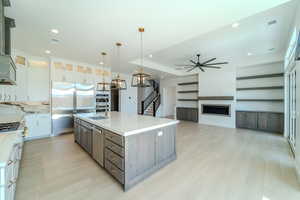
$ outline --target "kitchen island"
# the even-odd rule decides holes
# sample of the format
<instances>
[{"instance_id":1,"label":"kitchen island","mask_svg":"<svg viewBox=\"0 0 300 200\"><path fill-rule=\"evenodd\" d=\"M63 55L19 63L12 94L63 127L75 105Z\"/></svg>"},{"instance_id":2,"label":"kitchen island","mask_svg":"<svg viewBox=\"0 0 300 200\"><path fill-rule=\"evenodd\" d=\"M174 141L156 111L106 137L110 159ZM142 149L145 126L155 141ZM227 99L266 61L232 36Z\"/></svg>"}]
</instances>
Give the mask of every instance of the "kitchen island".
<instances>
[{"instance_id":1,"label":"kitchen island","mask_svg":"<svg viewBox=\"0 0 300 200\"><path fill-rule=\"evenodd\" d=\"M109 112L107 117L99 114L81 114L75 115L74 126L74 134L75 142L79 144L82 148L88 152L98 164L105 168L107 172L111 174L123 187L125 191L129 189L163 167L176 159L176 125L179 121L169 119L140 115L132 115L119 112Z\"/></svg>"}]
</instances>

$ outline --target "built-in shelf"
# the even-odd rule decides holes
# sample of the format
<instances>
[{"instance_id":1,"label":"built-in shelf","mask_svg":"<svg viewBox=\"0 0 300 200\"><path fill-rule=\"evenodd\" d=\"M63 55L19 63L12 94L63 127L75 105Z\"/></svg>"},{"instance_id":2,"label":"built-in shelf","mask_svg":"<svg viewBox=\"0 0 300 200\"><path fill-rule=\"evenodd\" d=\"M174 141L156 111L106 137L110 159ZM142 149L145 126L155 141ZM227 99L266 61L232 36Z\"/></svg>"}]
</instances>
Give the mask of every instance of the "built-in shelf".
<instances>
[{"instance_id":1,"label":"built-in shelf","mask_svg":"<svg viewBox=\"0 0 300 200\"><path fill-rule=\"evenodd\" d=\"M237 91L248 90L273 90L284 89L284 86L270 86L268 87L255 87L241 88L237 88Z\"/></svg>"},{"instance_id":2,"label":"built-in shelf","mask_svg":"<svg viewBox=\"0 0 300 200\"><path fill-rule=\"evenodd\" d=\"M179 101L198 101L198 99L176 99Z\"/></svg>"},{"instance_id":3,"label":"built-in shelf","mask_svg":"<svg viewBox=\"0 0 300 200\"><path fill-rule=\"evenodd\" d=\"M198 90L188 90L186 91L178 91L178 93L198 93Z\"/></svg>"},{"instance_id":4,"label":"built-in shelf","mask_svg":"<svg viewBox=\"0 0 300 200\"><path fill-rule=\"evenodd\" d=\"M272 102L282 102L285 100L283 99L237 99L237 101L257 101Z\"/></svg>"},{"instance_id":5,"label":"built-in shelf","mask_svg":"<svg viewBox=\"0 0 300 200\"><path fill-rule=\"evenodd\" d=\"M200 96L199 95L198 100L234 100L234 96Z\"/></svg>"},{"instance_id":6,"label":"built-in shelf","mask_svg":"<svg viewBox=\"0 0 300 200\"><path fill-rule=\"evenodd\" d=\"M240 80L253 79L266 78L279 77L283 77L284 75L284 73L275 73L273 74L269 74L257 75L251 76L237 77L236 80Z\"/></svg>"},{"instance_id":7,"label":"built-in shelf","mask_svg":"<svg viewBox=\"0 0 300 200\"><path fill-rule=\"evenodd\" d=\"M197 82L184 82L182 83L178 83L178 85L197 85L199 83Z\"/></svg>"}]
</instances>

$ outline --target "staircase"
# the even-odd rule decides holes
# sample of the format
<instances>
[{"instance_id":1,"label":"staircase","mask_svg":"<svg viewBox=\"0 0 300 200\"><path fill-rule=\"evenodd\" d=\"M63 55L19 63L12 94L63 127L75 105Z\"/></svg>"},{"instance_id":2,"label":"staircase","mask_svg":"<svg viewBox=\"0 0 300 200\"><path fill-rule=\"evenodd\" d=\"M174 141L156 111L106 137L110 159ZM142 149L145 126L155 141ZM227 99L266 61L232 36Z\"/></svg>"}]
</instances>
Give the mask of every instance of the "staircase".
<instances>
[{"instance_id":1,"label":"staircase","mask_svg":"<svg viewBox=\"0 0 300 200\"><path fill-rule=\"evenodd\" d=\"M151 86L153 89L153 90L141 103L141 113L139 113L143 115L154 116L155 118L158 109L160 105L161 101L161 97L159 91L159 83L158 83L154 80L150 80Z\"/></svg>"}]
</instances>

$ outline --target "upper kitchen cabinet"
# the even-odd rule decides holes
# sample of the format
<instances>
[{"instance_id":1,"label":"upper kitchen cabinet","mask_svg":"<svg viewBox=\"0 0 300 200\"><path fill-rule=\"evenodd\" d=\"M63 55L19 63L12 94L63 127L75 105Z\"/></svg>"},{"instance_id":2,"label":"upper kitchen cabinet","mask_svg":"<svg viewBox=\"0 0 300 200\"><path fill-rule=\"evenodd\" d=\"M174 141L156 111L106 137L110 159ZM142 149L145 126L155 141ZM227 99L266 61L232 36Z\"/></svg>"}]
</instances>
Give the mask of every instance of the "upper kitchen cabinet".
<instances>
[{"instance_id":1,"label":"upper kitchen cabinet","mask_svg":"<svg viewBox=\"0 0 300 200\"><path fill-rule=\"evenodd\" d=\"M47 61L39 60L29 60L28 62L27 75L27 100L30 101L49 101L50 87L50 79L49 64Z\"/></svg>"}]
</instances>

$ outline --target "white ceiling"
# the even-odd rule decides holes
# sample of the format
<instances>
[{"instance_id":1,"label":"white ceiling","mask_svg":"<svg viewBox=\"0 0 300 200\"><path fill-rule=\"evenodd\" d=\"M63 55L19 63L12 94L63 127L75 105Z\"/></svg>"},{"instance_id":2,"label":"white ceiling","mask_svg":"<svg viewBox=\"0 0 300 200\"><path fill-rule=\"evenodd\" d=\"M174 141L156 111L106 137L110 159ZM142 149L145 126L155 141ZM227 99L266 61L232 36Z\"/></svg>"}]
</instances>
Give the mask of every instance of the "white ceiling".
<instances>
[{"instance_id":1,"label":"white ceiling","mask_svg":"<svg viewBox=\"0 0 300 200\"><path fill-rule=\"evenodd\" d=\"M165 67L176 68L175 64L189 64L190 59L196 60L196 54L201 53L201 61L205 61L215 57L218 59L213 62L222 62L227 61L231 64L237 67L241 67L259 62L265 62L261 59L266 57L266 60L273 61L283 60L283 54L286 49L288 40L290 33L291 24L294 19L297 6L295 6L297 2L295 0L276 7L252 16L239 21L240 26L238 28L234 28L230 25L208 33L199 36L181 43L156 52L152 54L151 62L159 63L161 65ZM271 21L276 19L277 23L272 25L267 24ZM277 60L272 60L272 57L277 57ZM194 73L200 71L194 69ZM251 52L251 56L247 55ZM187 70L185 70L180 72L181 73Z\"/></svg>"},{"instance_id":2,"label":"white ceiling","mask_svg":"<svg viewBox=\"0 0 300 200\"><path fill-rule=\"evenodd\" d=\"M206 57L216 56L225 58L230 55L221 54L226 51L234 52L230 49L239 50L248 44L247 48L242 52L253 51L253 53L262 53L254 51L258 49L262 51L276 44L276 51L282 47L284 33L279 33L284 25L292 15L290 7L265 14L261 20L257 17L252 21L250 17L236 30L226 27L230 24L287 2L289 0L211 0L207 1L191 0L150 0L132 0L128 1L120 0L91 0L87 1L79 0L45 0L41 1L31 0L12 0L12 7L6 9L6 15L15 19L17 27L13 31L13 47L36 56L46 56L44 52L47 48L52 52L51 56L59 57L92 64L98 64L100 59L99 53L104 50L110 55L109 63L115 71L130 73L137 67L129 62L135 62L139 55L139 36L136 27L145 26L144 43L146 55L153 53L152 65L146 67L157 66L150 72L160 74L160 67L165 65L169 68L173 64L184 62L186 58L198 51L203 51ZM122 66L120 70L115 64L115 55L116 49L114 45L117 41L125 44L121 51L122 59ZM272 19L275 14L278 20L278 27L267 31L271 34L262 33L267 30L264 26L268 19ZM57 28L60 32L57 36L49 33L52 28ZM206 33L221 29L224 34L221 38L218 31L211 35ZM52 37L61 41L57 44L51 43ZM172 69L165 68L165 72L172 73ZM277 45L277 38L281 38ZM269 40L262 45L265 39ZM261 36L261 40L256 39Z\"/></svg>"}]
</instances>

